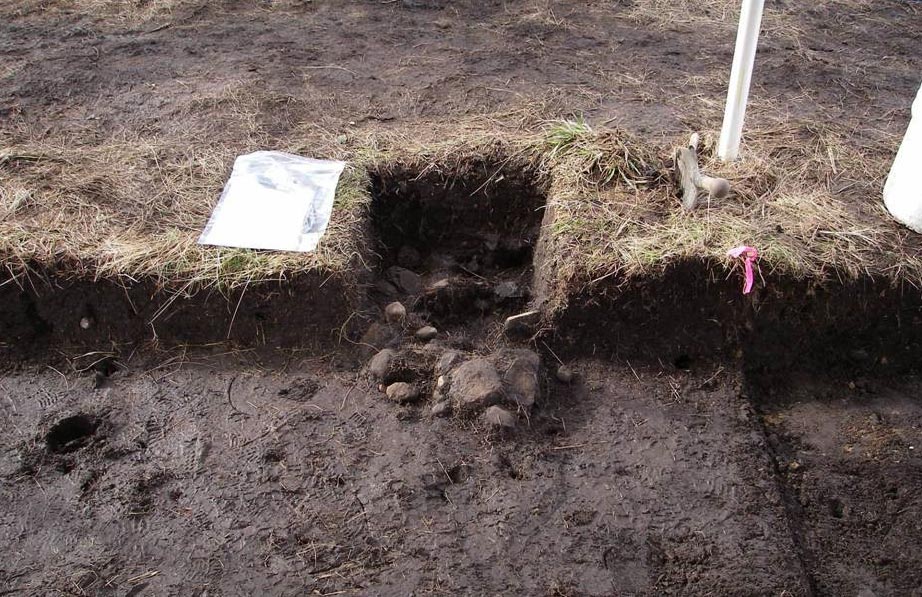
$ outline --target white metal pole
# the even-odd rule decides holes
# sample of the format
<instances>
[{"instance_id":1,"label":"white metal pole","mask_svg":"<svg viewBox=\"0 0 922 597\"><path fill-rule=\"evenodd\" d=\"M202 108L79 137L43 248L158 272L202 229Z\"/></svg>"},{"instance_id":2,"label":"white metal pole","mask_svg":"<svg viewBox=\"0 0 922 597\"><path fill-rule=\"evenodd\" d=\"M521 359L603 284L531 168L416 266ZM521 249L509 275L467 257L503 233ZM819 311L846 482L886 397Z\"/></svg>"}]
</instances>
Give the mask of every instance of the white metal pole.
<instances>
[{"instance_id":1,"label":"white metal pole","mask_svg":"<svg viewBox=\"0 0 922 597\"><path fill-rule=\"evenodd\" d=\"M722 129L718 146L718 155L724 161L734 161L738 156L743 124L763 11L764 0L743 0L733 61Z\"/></svg>"}]
</instances>

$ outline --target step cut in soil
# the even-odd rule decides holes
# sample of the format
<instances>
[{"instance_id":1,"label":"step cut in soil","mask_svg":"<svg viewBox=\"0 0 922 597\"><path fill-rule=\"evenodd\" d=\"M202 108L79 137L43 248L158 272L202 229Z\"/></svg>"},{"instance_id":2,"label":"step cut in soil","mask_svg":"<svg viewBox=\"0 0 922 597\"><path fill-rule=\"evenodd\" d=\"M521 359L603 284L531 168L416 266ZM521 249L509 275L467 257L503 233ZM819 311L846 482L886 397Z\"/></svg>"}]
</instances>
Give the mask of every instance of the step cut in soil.
<instances>
[{"instance_id":1,"label":"step cut in soil","mask_svg":"<svg viewBox=\"0 0 922 597\"><path fill-rule=\"evenodd\" d=\"M450 170L395 168L386 173L372 173L372 223L380 254L382 279L376 288L389 298L408 297L410 310L425 316L437 328L456 326L483 319L497 319L521 309L530 299L533 254L540 232L546 198L546 184L531 167L487 160L465 163Z\"/></svg>"}]
</instances>

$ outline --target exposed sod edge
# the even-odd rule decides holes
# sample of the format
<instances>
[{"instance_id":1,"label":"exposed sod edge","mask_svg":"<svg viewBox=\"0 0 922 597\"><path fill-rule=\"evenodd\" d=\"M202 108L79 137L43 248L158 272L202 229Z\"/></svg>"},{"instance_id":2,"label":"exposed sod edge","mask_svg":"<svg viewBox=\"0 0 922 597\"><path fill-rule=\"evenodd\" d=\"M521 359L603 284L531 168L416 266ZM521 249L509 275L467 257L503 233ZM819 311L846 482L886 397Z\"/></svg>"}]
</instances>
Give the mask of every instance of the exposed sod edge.
<instances>
[{"instance_id":1,"label":"exposed sod edge","mask_svg":"<svg viewBox=\"0 0 922 597\"><path fill-rule=\"evenodd\" d=\"M884 376L918 368L918 356L922 343L922 298L913 286L894 286L889 280L864 278L832 284L780 275L766 275L751 295L742 296L739 276L726 276L719 261L690 260L674 262L661 271L631 278L620 274L574 291L567 296L567 307L553 311L548 340L561 355L594 355L598 357L657 362L681 368L700 361L738 362L755 375L770 374L796 369L841 369L850 374L863 373Z\"/></svg>"},{"instance_id":2,"label":"exposed sod edge","mask_svg":"<svg viewBox=\"0 0 922 597\"><path fill-rule=\"evenodd\" d=\"M341 179L328 232L317 252L305 254L198 246L197 239L219 194L236 156L227 148L218 147L202 151L176 149L127 140L73 151L56 147L10 148L0 152L0 250L6 272L14 278L45 272L69 278L118 280L127 283L150 280L171 291L193 292L205 287L229 288L266 280L284 280L299 273L314 271L346 272L353 268L350 262L365 253L363 230L368 181L363 167L348 167Z\"/></svg>"},{"instance_id":3,"label":"exposed sod edge","mask_svg":"<svg viewBox=\"0 0 922 597\"><path fill-rule=\"evenodd\" d=\"M670 148L652 146L617 130L596 132L580 120L550 123L543 133L495 140L488 136L449 142L384 135L365 138L346 148L323 143L324 154L351 161L341 183L330 227L316 254L293 254L200 247L194 243L229 171L235 152L221 145L203 150L132 139L74 148L21 143L0 150L0 251L7 274L14 284L43 294L41 278L60 282L111 280L127 289L141 285L151 297L163 290L172 309L172 292L187 297L206 289L233 314L243 288L255 295L299 278L320 284L333 278L350 307L356 307L362 280L373 268L377 252L369 238L370 173L377 177L423 179L434 174L435 185L471 178L471 169L496 164L495 173L478 172L484 186L495 184L506 168L550 183L540 242L536 291L550 314L560 315L578 297L611 296L633 280L656 277L678 263L702 263L713 279L726 279L738 265L725 257L727 249L746 242L761 249L760 276L808 281L807 286L831 282L843 286L861 280L918 286L922 273L917 240L883 215L878 188L887 167L886 147L858 148L844 143L845 130L804 126L751 133L746 161L727 166L714 162L705 146L705 168L734 182L732 197L688 214L679 209L671 177ZM865 193L867 205L844 199Z\"/></svg>"},{"instance_id":4,"label":"exposed sod edge","mask_svg":"<svg viewBox=\"0 0 922 597\"><path fill-rule=\"evenodd\" d=\"M544 293L553 309L565 308L568 295L590 291L593 286L611 278L625 282L639 276L657 275L673 264L697 260L715 269L714 276L725 277L738 265L726 257L727 250L743 243L757 247L761 253L759 274L810 281L814 284L845 284L864 279L919 287L922 279L919 239L885 214L879 191L892 155L882 144L860 148L846 143L847 133L831 127L793 127L752 131L748 138L746 160L728 165L715 161L707 145L703 153L705 170L730 178L734 185L733 196L689 213L679 209L671 176L671 159L666 151L648 146L624 134L600 133L568 123L550 132L552 162L548 225L551 230L542 249Z\"/></svg>"}]
</instances>

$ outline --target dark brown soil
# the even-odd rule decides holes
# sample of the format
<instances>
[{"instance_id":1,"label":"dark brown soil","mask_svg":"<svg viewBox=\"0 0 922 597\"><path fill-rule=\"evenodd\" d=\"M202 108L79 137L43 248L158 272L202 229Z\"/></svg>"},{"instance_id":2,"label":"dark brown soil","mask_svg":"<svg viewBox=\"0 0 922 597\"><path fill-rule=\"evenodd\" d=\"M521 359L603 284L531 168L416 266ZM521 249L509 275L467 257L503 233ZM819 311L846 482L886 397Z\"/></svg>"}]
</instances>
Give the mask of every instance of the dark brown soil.
<instances>
[{"instance_id":1,"label":"dark brown soil","mask_svg":"<svg viewBox=\"0 0 922 597\"><path fill-rule=\"evenodd\" d=\"M800 552L816 595L917 595L922 584L922 564L918 550L909 545L922 537L919 492L922 488L922 460L919 455L922 432L922 407L919 403L919 379L915 376L887 383L857 375L845 379L798 375L786 380L757 384L754 390L776 465L792 527L798 529Z\"/></svg>"},{"instance_id":2,"label":"dark brown soil","mask_svg":"<svg viewBox=\"0 0 922 597\"><path fill-rule=\"evenodd\" d=\"M318 351L336 344L344 324L358 306L360 289L353 278L347 282L338 276L301 275L298 279L256 283L232 290L213 289L195 293L191 297L175 290L168 291L152 283L68 280L53 274L43 279L35 275L21 287L10 281L0 288L0 326L3 330L1 350L11 358L32 357L63 346L81 346L101 350L126 350L149 341L156 341L168 346L228 342L249 347L302 348Z\"/></svg>"},{"instance_id":3,"label":"dark brown soil","mask_svg":"<svg viewBox=\"0 0 922 597\"><path fill-rule=\"evenodd\" d=\"M220 337L231 320L249 333L213 345L160 354L138 344L139 325L159 307L138 299L144 289L71 282L40 294L6 285L7 349L0 430L9 439L0 460L5 517L0 520L0 539L10 546L0 577L11 590L31 594L222 594L727 595L904 595L920 583L915 545L922 539L914 497L922 487L919 456L920 409L911 398L919 385L911 371L918 342L918 297L882 286L822 288L741 298L736 280L714 280L707 263L690 263L634 284L599 286L574 298L549 329L513 342L501 333L503 317L540 301L530 284L543 216L543 187L520 170L489 163L428 175L413 171L373 177L373 270L350 306L335 283L282 286L274 297L260 286L236 301L202 294L163 311L161 345ZM496 432L479 416L432 417L433 363L444 347L501 359L506 348L532 346L544 356L543 394L534 409L519 411L515 430ZM422 401L396 405L361 370L361 361L386 345L401 349L394 380L414 383L424 391ZM303 360L301 350L227 350L292 346L313 354L331 343L304 341L338 328L344 341L326 357ZM405 325L382 325L383 306L396 299L409 307ZM578 374L572 386L554 380L560 355ZM413 339L415 329L431 322L440 328L429 344Z\"/></svg>"},{"instance_id":4,"label":"dark brown soil","mask_svg":"<svg viewBox=\"0 0 922 597\"><path fill-rule=\"evenodd\" d=\"M515 341L501 334L503 317L533 304L532 261L541 232L543 188L517 171L474 163L464 175L405 173L374 178L372 219L378 255L367 287L353 288L360 313L323 285L283 286L274 298L257 289L236 302L200 294L164 311L162 344L223 334L230 319L260 333L204 347L159 354L130 334L156 305L130 299L142 289L74 284L36 295L7 284L7 349L0 430L9 439L0 459L5 516L0 520L0 539L10 546L0 577L11 590L28 594L222 594L727 595L904 595L919 585L916 545L922 538L914 498L922 486L919 457L920 409L911 398L919 385L911 371L918 333L918 298L884 286L821 288L741 299L736 281L713 279L706 263L691 263L632 285L609 285L575 297L548 329ZM526 345L543 355L542 395L534 408L518 411L516 429L499 432L468 412L433 418L433 362L445 347L503 360L504 350ZM361 361L386 345L401 349L395 380L414 383L424 391L422 401L396 405L361 370ZM339 328L345 341L324 358L302 359L303 350L227 350L289 345L318 354L304 339ZM405 325L382 325L383 306L396 299L409 307ZM578 375L572 385L554 380L560 355ZM428 344L412 338L418 326L437 323L439 336Z\"/></svg>"},{"instance_id":5,"label":"dark brown soil","mask_svg":"<svg viewBox=\"0 0 922 597\"><path fill-rule=\"evenodd\" d=\"M501 334L502 318L541 299L531 285L546 182L520 166L497 178L492 163L470 165L464 177L441 169L380 173L373 186L377 256L367 255L369 286L335 279L294 281L170 303L155 287L62 281L38 289L0 286L2 336L0 513L0 594L141 595L905 595L919 592L922 415L915 376L920 304L917 293L881 286L816 288L778 281L780 294L741 299L736 280L714 279L708 264L692 263L626 288L616 280L576 290L552 330L514 345ZM621 18L629 3L400 2L312 2L286 11L240 2L208 3L141 25L36 2L0 6L0 53L17 68L0 90L4 134L56 143L96 143L133 132L166 138L190 135L235 146L278 146L314 127L336 132L369 129L422 130L430 123L476 118L496 127L583 112L594 122L615 121L637 132L671 136L702 120L697 92L719 96L733 41L680 22L666 30L644 28ZM779 32L767 32L756 76L756 96L777 100L792 114L854 123L857 136L901 132L905 122L892 116L916 88L918 25L894 35L894 22L920 18L903 3L887 1L859 14L825 6L796 13L807 47L796 48ZM410 344L413 327L367 335L387 301L405 300L414 324L438 324L436 343L482 355L524 344L542 353L544 396L513 431L491 432L480 418L431 418L429 398L408 406L392 404L359 370L379 341ZM220 343L162 353L145 346L151 323L163 346ZM422 346L406 369L422 381L432 356ZM553 381L559 355L578 373L572 386ZM226 114L259 103L252 131ZM396 265L419 275L419 288L398 288ZM306 348L312 359L298 351L249 351L258 346Z\"/></svg>"},{"instance_id":6,"label":"dark brown soil","mask_svg":"<svg viewBox=\"0 0 922 597\"><path fill-rule=\"evenodd\" d=\"M302 123L331 131L382 126L400 128L438 120L477 117L483 122L531 122L583 112L595 123L610 122L653 136L687 134L687 121L714 114L701 97L722 97L733 45L733 21L681 18L662 26L642 25L625 17L633 2L597 3L568 0L508 3L496 0L448 2L342 0L267 9L266 3L225 0L221 2L186 2L150 21L138 23L54 1L9 3L0 8L0 51L14 68L0 91L0 116L38 136L84 142L130 132L156 135L193 134L205 139L244 142L239 122L226 113L259 105L255 124L263 142L283 142L288 134L303 134ZM759 63L754 76L754 103L779 102L788 115L855 123L854 135L873 135L875 129L901 135L907 116L900 116L918 85L919 14L911 2L895 0L872 5L807 7L786 3L773 8L790 17L784 28L768 28L760 41ZM220 97L222 89L260 92L252 97ZM750 126L759 126L760 109L749 113Z\"/></svg>"},{"instance_id":7,"label":"dark brown soil","mask_svg":"<svg viewBox=\"0 0 922 597\"><path fill-rule=\"evenodd\" d=\"M671 266L662 273L625 281L616 276L599 283L575 289L555 322L554 337L568 353L601 355L673 363L679 360L720 359L742 362L746 370L757 375L805 368L849 374L858 371L886 376L919 369L918 353L922 345L922 300L917 289L869 279L846 283L797 280L767 275L750 296L742 296L737 277L726 278L722 267L698 260Z\"/></svg>"},{"instance_id":8,"label":"dark brown soil","mask_svg":"<svg viewBox=\"0 0 922 597\"><path fill-rule=\"evenodd\" d=\"M0 459L4 508L0 532L9 554L0 568L0 578L7 589L27 594L325 594L628 595L677 594L906 595L918 588L919 504L922 422L915 377L897 381L796 378L788 383L748 384L731 366L699 361L688 371L582 358L571 363L579 379L574 385L552 384L528 423L511 433L495 434L474 421L428 418L425 405L396 406L356 375L322 359L266 366L240 355L213 357L176 354L160 362L129 359L98 388L91 372L63 374L66 363L12 370L3 375L2 431L8 439Z\"/></svg>"},{"instance_id":9,"label":"dark brown soil","mask_svg":"<svg viewBox=\"0 0 922 597\"><path fill-rule=\"evenodd\" d=\"M630 302L614 328L586 307L572 306L555 331L534 339L548 370L536 408L519 413L516 429L496 432L477 416L432 417L432 362L445 346L484 355L519 345L495 333L504 311L500 307L440 320L439 337L426 345L411 338L416 326L457 305L425 288L443 272L421 266L419 290L384 286L393 250L384 242L381 277L368 296L369 309L396 298L410 306L409 325L390 327L389 345L402 348L398 377L424 387L422 401L397 406L370 382L345 346L329 357L303 360L296 352L222 352L223 345L168 353L107 350L51 353L29 364L9 365L0 379L0 430L8 439L0 461L5 516L0 521L0 537L13 555L0 566L0 579L15 592L107 595L140 594L599 595L909 595L919 584L917 544L922 538L915 497L922 486L917 446L922 439L922 409L913 398L920 386L916 377L880 378L883 355L867 352L879 375L865 379L858 368L824 378L802 348L813 346L809 320L794 319L783 332L755 343L768 354L800 355L799 376L772 377L780 369L729 354L740 338L722 334L712 355L694 323L699 318L757 338L758 326L745 327L747 311L729 302L711 313L702 296L672 308L692 315L656 325L666 297L679 297L688 286L663 277L646 289L650 309ZM462 226L417 248L420 260L444 259L450 288L478 280L490 288L515 280L527 285L528 262L470 268L491 253L468 253L467 235L478 228ZM554 380L558 352L577 373L572 385ZM611 346L610 329L631 350L607 355L593 347ZM446 204L421 202L420 221ZM474 201L489 212L497 200L474 194ZM587 342L581 349L554 339L577 337ZM445 199L445 191L434 186L420 196ZM573 322L596 320L595 335ZM535 238L528 224L518 242Z\"/></svg>"},{"instance_id":10,"label":"dark brown soil","mask_svg":"<svg viewBox=\"0 0 922 597\"><path fill-rule=\"evenodd\" d=\"M474 425L426 418L419 407L395 407L348 373L331 371L326 363L310 361L265 371L248 362L226 358L190 363L177 358L158 367L133 361L96 390L91 377L30 368L4 375L3 430L9 439L2 457L4 513L0 533L9 553L0 572L6 587L29 594L83 591L87 594L300 594L565 594L586 595L688 593L805 594L806 588L764 438L750 405L739 397L740 379L718 366L673 373L588 361L575 364L581 380L574 386L555 385L529 425L503 438Z\"/></svg>"}]
</instances>

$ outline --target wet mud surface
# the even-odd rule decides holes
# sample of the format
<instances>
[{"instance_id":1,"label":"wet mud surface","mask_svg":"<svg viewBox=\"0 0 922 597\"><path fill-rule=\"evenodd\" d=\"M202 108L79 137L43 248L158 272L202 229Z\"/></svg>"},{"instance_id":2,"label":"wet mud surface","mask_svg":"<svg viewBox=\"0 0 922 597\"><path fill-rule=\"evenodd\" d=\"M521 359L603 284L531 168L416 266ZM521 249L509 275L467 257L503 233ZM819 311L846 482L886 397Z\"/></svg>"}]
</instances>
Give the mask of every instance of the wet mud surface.
<instances>
[{"instance_id":1,"label":"wet mud surface","mask_svg":"<svg viewBox=\"0 0 922 597\"><path fill-rule=\"evenodd\" d=\"M859 378L850 380L797 376L788 383L777 383L758 392L771 450L775 457L792 524L799 529L804 564L811 578L816 595L916 595L922 586L920 554L914 547L922 536L920 489L922 485L922 461L918 453L922 439L922 408L918 402L919 380L915 375L894 384Z\"/></svg>"},{"instance_id":2,"label":"wet mud surface","mask_svg":"<svg viewBox=\"0 0 922 597\"><path fill-rule=\"evenodd\" d=\"M8 555L0 572L4 585L23 594L176 595L345 594L740 594L806 594L807 587L769 448L752 405L740 395L741 379L717 366L694 373L587 361L575 363L577 382L553 385L527 421L512 430L493 431L478 419L430 418L425 404L395 405L357 376L316 360L267 370L233 356L192 361L176 358L161 365L130 363L96 388L91 374L61 374L40 366L4 374L2 484L5 507L0 530Z\"/></svg>"},{"instance_id":3,"label":"wet mud surface","mask_svg":"<svg viewBox=\"0 0 922 597\"><path fill-rule=\"evenodd\" d=\"M857 367L852 372L768 374L740 359L677 358L659 361L573 356L561 363L547 336L508 334L500 305L466 311L460 320L438 316L459 309L443 292L475 282L491 290L518 279L527 294L529 266L483 267L491 252L466 254L453 244L434 244L431 254L450 261L446 286L437 271L418 268L419 287L382 286L369 297L379 314L353 349L307 358L304 352L207 349L53 352L38 360L6 361L0 380L0 431L5 439L0 460L0 537L10 554L0 563L0 583L17 593L95 595L408 595L907 595L919 587L919 492L922 488L920 380L911 374L870 379ZM428 292L429 278L439 278L438 293Z\"/></svg>"}]
</instances>

